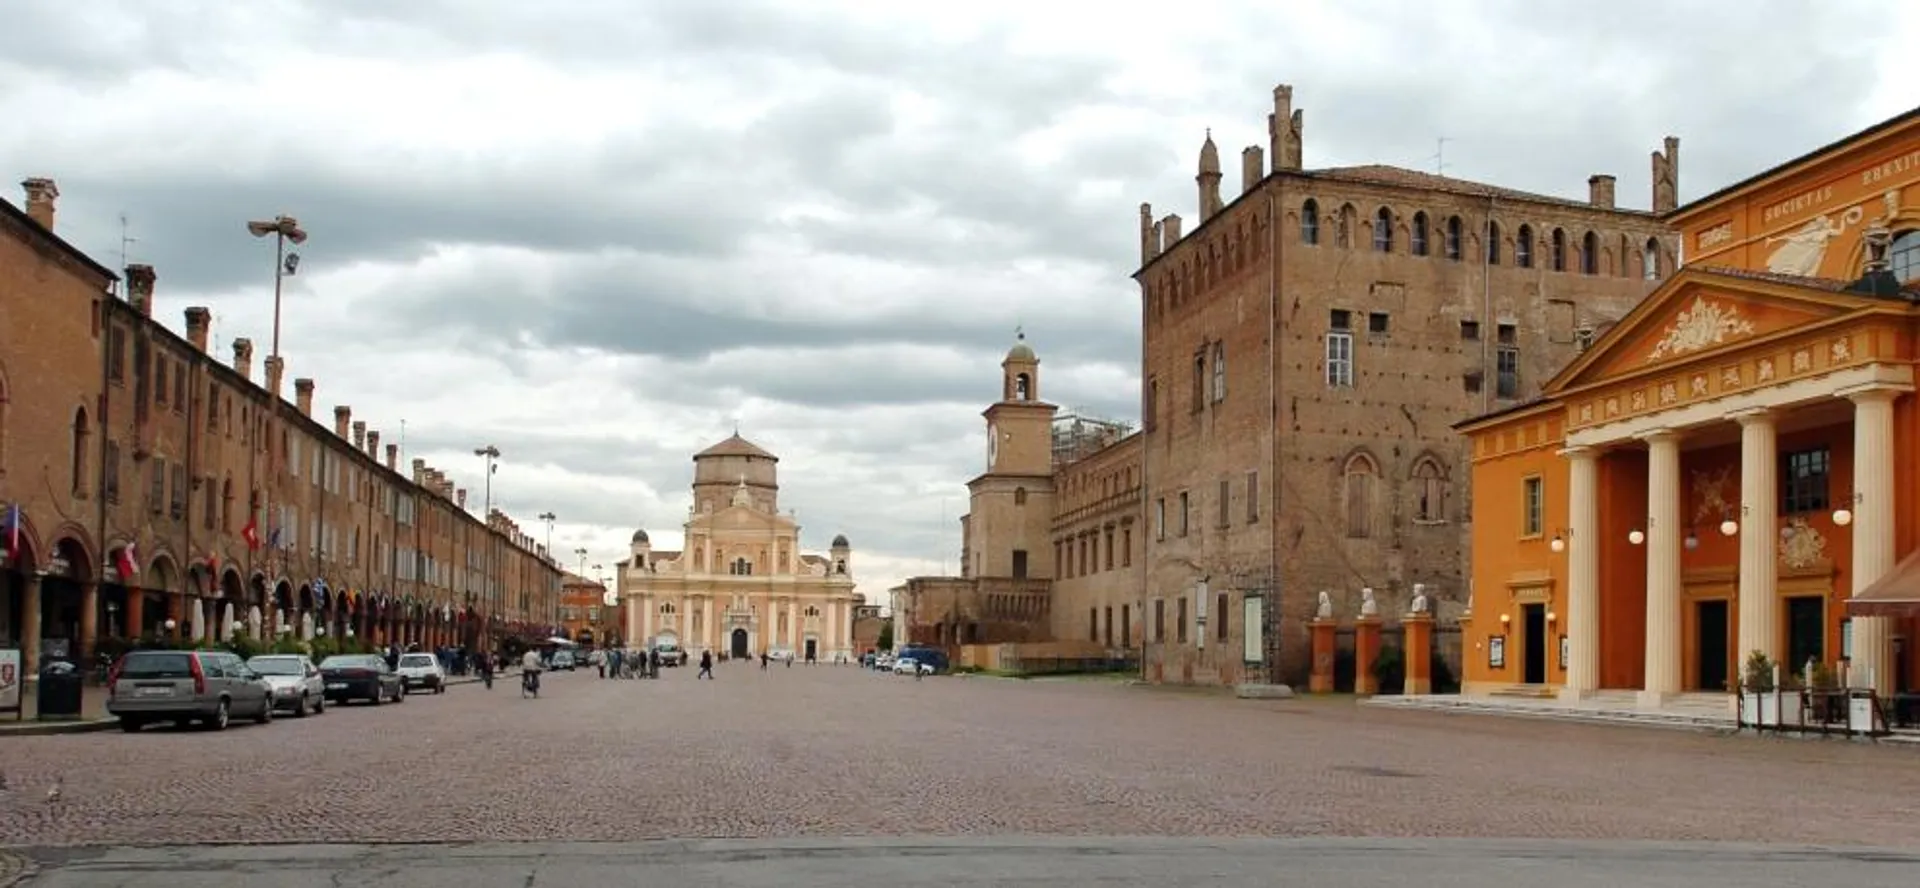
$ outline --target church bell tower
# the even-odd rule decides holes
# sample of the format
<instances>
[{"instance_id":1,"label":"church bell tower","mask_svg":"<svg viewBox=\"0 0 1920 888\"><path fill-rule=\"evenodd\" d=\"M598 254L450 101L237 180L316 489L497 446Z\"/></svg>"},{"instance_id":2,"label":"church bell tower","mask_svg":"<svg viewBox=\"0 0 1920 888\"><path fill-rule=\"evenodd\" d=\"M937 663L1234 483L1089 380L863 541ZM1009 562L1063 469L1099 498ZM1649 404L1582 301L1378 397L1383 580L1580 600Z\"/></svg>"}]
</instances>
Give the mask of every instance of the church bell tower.
<instances>
[{"instance_id":1,"label":"church bell tower","mask_svg":"<svg viewBox=\"0 0 1920 888\"><path fill-rule=\"evenodd\" d=\"M970 494L968 567L973 577L1051 578L1052 547L1048 537L1053 510L1052 423L1058 407L1040 399L1039 359L1022 332L1016 332L1016 341L1002 362L1001 398L982 412L987 424L985 472L969 483Z\"/></svg>"}]
</instances>

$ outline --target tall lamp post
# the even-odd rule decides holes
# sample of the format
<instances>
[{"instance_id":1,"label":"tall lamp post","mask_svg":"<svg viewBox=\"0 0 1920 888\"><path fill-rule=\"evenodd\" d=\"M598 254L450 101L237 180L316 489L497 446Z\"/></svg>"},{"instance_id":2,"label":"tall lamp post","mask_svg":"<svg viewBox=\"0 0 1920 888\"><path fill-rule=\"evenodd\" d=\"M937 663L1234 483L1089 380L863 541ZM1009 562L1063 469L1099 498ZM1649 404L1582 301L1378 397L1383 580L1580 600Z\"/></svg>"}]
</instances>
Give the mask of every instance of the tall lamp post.
<instances>
[{"instance_id":1,"label":"tall lamp post","mask_svg":"<svg viewBox=\"0 0 1920 888\"><path fill-rule=\"evenodd\" d=\"M498 599L499 590L495 584L494 564L495 534L491 524L491 478L497 469L496 461L502 454L496 446L490 444L474 450L475 455L484 458L483 512L483 526L486 536L486 549L483 555L483 573L485 585L485 598L492 613L498 615L500 607Z\"/></svg>"},{"instance_id":2,"label":"tall lamp post","mask_svg":"<svg viewBox=\"0 0 1920 888\"><path fill-rule=\"evenodd\" d=\"M585 562L589 551L583 547L574 550L574 554L578 557L579 563L579 567L577 574L584 577L586 570Z\"/></svg>"},{"instance_id":3,"label":"tall lamp post","mask_svg":"<svg viewBox=\"0 0 1920 888\"><path fill-rule=\"evenodd\" d=\"M249 233L258 238L273 236L276 248L274 271L273 316L269 360L278 366L281 356L280 341L283 283L285 277L295 275L300 261L299 254L286 251L289 240L296 246L304 243L308 236L294 217L282 214L271 220L249 221L246 226ZM267 493L264 505L268 543L281 543L275 539L280 528L274 512L274 491L277 485L270 480L265 486ZM269 441L275 441L281 397L277 390L270 393ZM269 446L269 475L274 474L280 467L275 457L275 447ZM255 546L250 542L248 549L248 566L252 570L252 551ZM270 550L268 559L276 557ZM255 534L259 533L256 515L256 527ZM249 509L258 505L250 502ZM250 475L253 461L250 457Z\"/></svg>"}]
</instances>

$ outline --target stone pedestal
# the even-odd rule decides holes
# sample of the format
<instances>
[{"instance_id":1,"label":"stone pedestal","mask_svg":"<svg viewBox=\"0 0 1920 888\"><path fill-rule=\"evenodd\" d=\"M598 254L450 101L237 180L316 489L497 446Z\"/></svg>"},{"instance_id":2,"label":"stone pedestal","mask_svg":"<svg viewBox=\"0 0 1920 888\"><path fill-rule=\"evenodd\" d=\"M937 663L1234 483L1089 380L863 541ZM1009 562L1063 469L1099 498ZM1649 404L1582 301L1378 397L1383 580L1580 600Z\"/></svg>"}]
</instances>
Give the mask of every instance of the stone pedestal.
<instances>
[{"instance_id":1,"label":"stone pedestal","mask_svg":"<svg viewBox=\"0 0 1920 888\"><path fill-rule=\"evenodd\" d=\"M1337 622L1329 618L1319 618L1310 622L1312 653L1312 662L1309 689L1311 693L1331 693L1334 688L1335 638Z\"/></svg>"},{"instance_id":2,"label":"stone pedestal","mask_svg":"<svg viewBox=\"0 0 1920 888\"><path fill-rule=\"evenodd\" d=\"M1378 681L1372 671L1372 666L1379 653L1381 622L1377 616L1363 616L1355 620L1355 694L1369 697L1378 693Z\"/></svg>"},{"instance_id":3,"label":"stone pedestal","mask_svg":"<svg viewBox=\"0 0 1920 888\"><path fill-rule=\"evenodd\" d=\"M1431 668L1433 617L1426 613L1411 613L1402 618L1403 631L1404 695L1426 695L1432 693L1432 679Z\"/></svg>"}]
</instances>

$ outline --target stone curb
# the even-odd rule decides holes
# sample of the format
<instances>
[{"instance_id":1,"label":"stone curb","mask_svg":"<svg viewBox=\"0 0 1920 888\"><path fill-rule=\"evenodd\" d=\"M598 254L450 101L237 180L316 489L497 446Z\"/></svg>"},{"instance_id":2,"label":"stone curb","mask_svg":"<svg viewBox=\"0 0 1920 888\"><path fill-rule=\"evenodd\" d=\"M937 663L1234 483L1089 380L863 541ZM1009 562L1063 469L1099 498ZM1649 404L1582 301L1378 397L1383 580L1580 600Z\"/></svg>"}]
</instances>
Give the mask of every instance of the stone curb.
<instances>
[{"instance_id":1,"label":"stone curb","mask_svg":"<svg viewBox=\"0 0 1920 888\"><path fill-rule=\"evenodd\" d=\"M6 850L0 850L0 888L9 888L23 883L37 874L38 868L32 859L22 854Z\"/></svg>"}]
</instances>

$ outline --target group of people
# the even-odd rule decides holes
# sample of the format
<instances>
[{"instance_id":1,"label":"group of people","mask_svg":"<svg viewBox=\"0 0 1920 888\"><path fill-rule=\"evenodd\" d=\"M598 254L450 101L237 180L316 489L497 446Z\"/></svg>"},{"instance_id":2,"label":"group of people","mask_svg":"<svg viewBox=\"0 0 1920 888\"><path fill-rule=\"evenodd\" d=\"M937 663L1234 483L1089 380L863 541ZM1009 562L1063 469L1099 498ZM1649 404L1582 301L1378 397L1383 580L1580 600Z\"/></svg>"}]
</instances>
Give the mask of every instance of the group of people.
<instances>
[{"instance_id":1,"label":"group of people","mask_svg":"<svg viewBox=\"0 0 1920 888\"><path fill-rule=\"evenodd\" d=\"M660 658L659 650L610 648L594 651L590 656L601 679L616 678L626 679L643 678L659 678Z\"/></svg>"}]
</instances>

